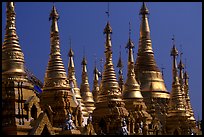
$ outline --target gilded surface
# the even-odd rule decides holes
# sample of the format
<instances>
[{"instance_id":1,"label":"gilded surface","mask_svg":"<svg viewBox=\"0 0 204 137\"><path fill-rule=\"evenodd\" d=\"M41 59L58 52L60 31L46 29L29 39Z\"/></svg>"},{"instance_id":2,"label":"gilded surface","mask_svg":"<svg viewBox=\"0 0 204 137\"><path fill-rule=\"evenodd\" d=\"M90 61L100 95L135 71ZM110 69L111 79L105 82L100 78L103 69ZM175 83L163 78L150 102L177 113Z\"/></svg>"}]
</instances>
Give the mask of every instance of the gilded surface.
<instances>
[{"instance_id":1,"label":"gilded surface","mask_svg":"<svg viewBox=\"0 0 204 137\"><path fill-rule=\"evenodd\" d=\"M152 92L160 91L164 91L168 93L166 89L166 87L160 71L157 66L156 62L154 58L154 53L152 49L152 45L150 35L150 30L148 21L148 17L149 11L144 3L140 11L140 14L142 19L140 27L140 35L138 51L137 55L138 55L136 60L135 67L135 73L137 81L141 84L141 91L150 91L150 85L153 81L153 88Z\"/></svg>"},{"instance_id":2,"label":"gilded surface","mask_svg":"<svg viewBox=\"0 0 204 137\"><path fill-rule=\"evenodd\" d=\"M118 134L118 128L120 128L121 123L121 119L127 116L128 116L128 112L125 107L125 105L121 97L121 94L119 86L116 77L112 61L111 38L112 29L109 22L107 22L107 24L104 30L104 34L106 34L105 54L106 58L106 62L104 66L104 71L102 75L101 85L100 87L100 91L98 95L98 101L95 106L96 106L96 108L93 112L93 124L96 134L104 134L102 133L109 134Z\"/></svg>"},{"instance_id":3,"label":"gilded surface","mask_svg":"<svg viewBox=\"0 0 204 137\"><path fill-rule=\"evenodd\" d=\"M117 67L119 68L119 80L117 81L112 58L112 52L111 37L112 29L108 20L103 34L106 34L105 53L106 60L100 83L99 82L99 73L95 65L94 72L93 91L90 92L87 69L86 67L87 61L83 57L82 66L82 82L79 90L75 74L74 61L73 59L74 53L71 47L69 52L68 75L66 73L60 52L60 47L58 23L59 16L54 5L50 14L51 25L50 38L50 53L49 60L45 75L44 84L42 88L43 92L35 91L36 84L30 81L24 65L24 55L21 49L16 31L15 20L14 2L8 2L6 13L7 20L6 25L6 32L2 48L2 128L3 134L16 135L96 135L120 135L125 133L121 131L125 125L127 132L124 134L133 135L171 135L175 134L184 135L188 135L194 132L199 133L199 124L197 128L193 110L190 102L188 76L187 71L183 72L184 66L182 62L180 53L180 61L177 67L176 57L178 54L174 41L171 53L173 57L172 70L173 81L171 94L167 92L162 75L156 64L152 48L148 18L149 11L144 2L140 11L142 20L140 28L140 36L137 60L134 67L133 49L134 45L130 38L130 31L129 38L126 48L128 48L128 55L127 78L124 85L123 80L122 69L123 65L120 55ZM67 118L70 118L75 127L74 129L66 130L63 127ZM179 76L176 68L179 68Z\"/></svg>"}]
</instances>

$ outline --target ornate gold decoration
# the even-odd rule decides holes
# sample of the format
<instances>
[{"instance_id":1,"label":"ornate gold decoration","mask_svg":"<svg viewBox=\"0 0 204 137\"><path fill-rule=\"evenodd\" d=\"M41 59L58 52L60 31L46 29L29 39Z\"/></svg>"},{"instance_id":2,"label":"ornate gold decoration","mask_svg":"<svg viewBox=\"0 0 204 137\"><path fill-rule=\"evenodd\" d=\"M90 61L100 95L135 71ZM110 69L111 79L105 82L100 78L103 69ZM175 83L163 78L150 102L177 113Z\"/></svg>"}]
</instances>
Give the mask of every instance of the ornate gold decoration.
<instances>
[{"instance_id":1,"label":"ornate gold decoration","mask_svg":"<svg viewBox=\"0 0 204 137\"><path fill-rule=\"evenodd\" d=\"M50 56L44 80L43 91L41 95L41 101L44 107L48 106L52 106L51 107L54 113L53 120L53 126L57 127L61 127L62 125L62 121L64 121L67 115L67 113L73 113L75 107L75 110L77 106L77 102L75 102L73 98L73 94L70 90L69 81L68 81L66 73L63 62L61 57L60 50L59 31L57 21L59 18L59 16L56 9L54 5L53 4L52 10L50 14L50 18L48 19L52 20L50 36L51 47Z\"/></svg>"},{"instance_id":2,"label":"ornate gold decoration","mask_svg":"<svg viewBox=\"0 0 204 137\"><path fill-rule=\"evenodd\" d=\"M104 65L104 70L102 76L101 84L100 87L100 91L98 95L98 102L95 104L96 108L93 112L93 123L94 129L97 135L98 134L104 133L107 134L117 134L119 128L121 128L121 121L124 117L128 116L128 111L126 110L124 102L121 97L121 93L120 88L117 81L116 76L113 65L112 58L112 50L111 37L112 29L109 22L108 21L104 30L104 34L106 34L106 38L105 51L106 61Z\"/></svg>"},{"instance_id":3,"label":"ornate gold decoration","mask_svg":"<svg viewBox=\"0 0 204 137\"><path fill-rule=\"evenodd\" d=\"M21 49L21 47L19 43L19 39L17 34L16 31L16 16L14 2L9 2L7 3L6 14L6 21L7 19L6 26L6 31L2 48L2 76L3 80L14 81L12 80L19 81L26 81L26 74L24 70L24 63L25 63L24 59L24 55Z\"/></svg>"}]
</instances>

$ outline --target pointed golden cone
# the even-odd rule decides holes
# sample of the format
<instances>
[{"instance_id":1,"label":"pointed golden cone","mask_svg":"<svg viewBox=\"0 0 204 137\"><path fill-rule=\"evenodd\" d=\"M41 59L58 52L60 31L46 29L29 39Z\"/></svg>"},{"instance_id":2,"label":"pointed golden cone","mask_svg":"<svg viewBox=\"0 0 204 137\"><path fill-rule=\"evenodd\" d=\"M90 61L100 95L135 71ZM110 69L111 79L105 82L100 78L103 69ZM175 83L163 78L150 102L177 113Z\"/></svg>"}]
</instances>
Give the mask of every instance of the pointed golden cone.
<instances>
[{"instance_id":1,"label":"pointed golden cone","mask_svg":"<svg viewBox=\"0 0 204 137\"><path fill-rule=\"evenodd\" d=\"M51 47L50 56L48 64L46 71L44 82L43 90L45 91L55 89L61 89L68 90L70 89L68 80L67 79L66 73L63 62L61 56L60 50L59 33L57 22L59 16L56 10L55 6L54 5L52 11L50 15L50 19L52 20L51 31L50 39Z\"/></svg>"},{"instance_id":2,"label":"pointed golden cone","mask_svg":"<svg viewBox=\"0 0 204 137\"><path fill-rule=\"evenodd\" d=\"M52 22L51 26L50 39L51 47L48 65L46 71L45 77L44 80L43 91L41 95L41 101L43 105L47 106L51 106L51 107L55 114L55 117L53 117L53 125L56 127L61 127L62 125L62 121L64 121L67 116L67 115L72 109L77 107L77 102L73 99L73 94L70 90L69 82L67 78L66 72L64 66L61 56L60 50L59 31L57 23L59 16L56 9L54 5L53 6L52 10L50 14L50 19Z\"/></svg>"},{"instance_id":3,"label":"pointed golden cone","mask_svg":"<svg viewBox=\"0 0 204 137\"><path fill-rule=\"evenodd\" d=\"M77 82L75 74L74 59L73 60L74 54L74 53L72 49L73 48L70 48L68 56L69 56L68 71L68 79L71 85L71 82L73 82L73 88L75 92L74 95L75 93L76 98L80 103L83 117L87 117L88 119L89 113L88 115L88 111L84 104L84 102L81 96L80 91L80 90L77 85Z\"/></svg>"},{"instance_id":4,"label":"pointed golden cone","mask_svg":"<svg viewBox=\"0 0 204 137\"><path fill-rule=\"evenodd\" d=\"M136 79L140 84L141 82L141 91L145 99L147 96L151 96L148 94L152 94L153 97L160 98L169 98L169 93L167 92L165 84L163 79L162 74L157 66L156 62L154 58L154 53L152 48L152 44L150 36L150 30L148 21L148 17L149 11L146 6L144 2L140 11L141 18L140 33L140 35L139 44L136 62L135 65L135 71ZM152 83L152 88L153 88L152 92L148 92L150 91L150 87L151 81ZM152 81L150 79L150 77L152 77Z\"/></svg>"},{"instance_id":5,"label":"pointed golden cone","mask_svg":"<svg viewBox=\"0 0 204 137\"><path fill-rule=\"evenodd\" d=\"M27 118L27 113L26 108L27 102L33 102L35 99L35 105L33 105L37 107L36 118L41 109L38 103L39 99L33 89L33 84L28 79L28 75L25 69L24 55L22 51L17 33L16 24L16 18L15 7L14 2L6 2L6 24L4 41L2 45L2 91L1 89L2 97L2 129L3 133L7 135L11 135L26 134L28 128L24 125L30 125L30 121Z\"/></svg>"},{"instance_id":6,"label":"pointed golden cone","mask_svg":"<svg viewBox=\"0 0 204 137\"><path fill-rule=\"evenodd\" d=\"M143 99L143 97L140 91L140 86L136 80L135 78L134 67L133 49L134 46L133 43L130 38L129 38L126 48L128 48L128 63L127 76L127 80L126 80L123 94L123 98L126 99L134 99L138 98Z\"/></svg>"},{"instance_id":7,"label":"pointed golden cone","mask_svg":"<svg viewBox=\"0 0 204 137\"><path fill-rule=\"evenodd\" d=\"M128 61L127 78L124 86L123 97L124 101L125 99L125 105L131 116L135 118L134 120L138 122L136 123L140 123L140 121L144 121L148 122L145 124L150 124L151 120L152 119L150 114L148 114L146 110L147 108L143 100L143 97L140 91L140 86L136 80L135 77L134 66L134 62L133 51L134 45L130 38L130 36L126 47L127 49L128 47ZM131 130L130 129L131 133L134 133L134 127L132 126L130 126Z\"/></svg>"},{"instance_id":8,"label":"pointed golden cone","mask_svg":"<svg viewBox=\"0 0 204 137\"><path fill-rule=\"evenodd\" d=\"M173 77L172 88L170 100L170 110L180 110L184 112L185 112L185 107L184 103L183 96L180 86L179 80L177 72L177 68L176 57L178 54L178 52L175 46L174 44L171 52L171 56L173 56L173 66L172 64L173 68L172 70L173 74Z\"/></svg>"},{"instance_id":9,"label":"pointed golden cone","mask_svg":"<svg viewBox=\"0 0 204 137\"><path fill-rule=\"evenodd\" d=\"M82 63L82 81L81 85L80 90L81 95L84 102L84 104L87 109L89 114L91 114L95 108L94 103L92 91L91 93L90 90L88 79L87 68L86 69L87 62L84 56Z\"/></svg>"},{"instance_id":10,"label":"pointed golden cone","mask_svg":"<svg viewBox=\"0 0 204 137\"><path fill-rule=\"evenodd\" d=\"M19 39L16 32L16 18L14 2L9 2L7 3L6 14L7 19L6 27L6 31L4 40L2 48L2 76L3 80L9 80L14 81L12 80L21 81L26 81L26 74L24 68L24 63L25 63L24 59L24 55L22 51L19 43Z\"/></svg>"}]
</instances>

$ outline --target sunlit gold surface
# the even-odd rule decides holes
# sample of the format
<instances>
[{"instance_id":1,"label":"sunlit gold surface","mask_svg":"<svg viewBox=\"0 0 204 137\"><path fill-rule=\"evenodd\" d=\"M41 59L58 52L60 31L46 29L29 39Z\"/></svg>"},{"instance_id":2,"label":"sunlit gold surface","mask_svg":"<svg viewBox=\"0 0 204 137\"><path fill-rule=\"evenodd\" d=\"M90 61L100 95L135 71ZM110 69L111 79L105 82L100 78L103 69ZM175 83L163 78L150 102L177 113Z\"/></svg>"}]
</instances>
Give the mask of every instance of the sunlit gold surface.
<instances>
[{"instance_id":1,"label":"sunlit gold surface","mask_svg":"<svg viewBox=\"0 0 204 137\"><path fill-rule=\"evenodd\" d=\"M134 46L133 43L130 38L129 38L126 48L128 48L128 62L127 75L127 79L124 87L123 96L124 99L135 98L143 98L143 97L140 91L140 86L136 80L135 77L134 69L134 65L133 50L132 50Z\"/></svg>"},{"instance_id":2,"label":"sunlit gold surface","mask_svg":"<svg viewBox=\"0 0 204 137\"><path fill-rule=\"evenodd\" d=\"M74 110L72 109L77 107L77 103L73 99L73 94L70 90L69 82L67 78L66 72L64 66L61 56L60 50L59 31L57 23L59 16L56 9L54 5L53 6L52 10L50 14L50 19L52 22L51 26L50 39L51 48L50 51L50 55L48 64L44 80L43 91L41 95L41 101L44 107L47 106L51 106L51 108L54 112L55 113L55 117L53 117L53 126L58 127L62 127L61 122L65 120L69 111L73 111Z\"/></svg>"},{"instance_id":3,"label":"sunlit gold surface","mask_svg":"<svg viewBox=\"0 0 204 137\"><path fill-rule=\"evenodd\" d=\"M26 76L24 69L24 55L22 51L19 43L19 39L16 32L16 14L14 10L14 2L9 2L7 3L6 14L6 31L2 48L2 78L6 80L12 80L25 81L25 74Z\"/></svg>"},{"instance_id":4,"label":"sunlit gold surface","mask_svg":"<svg viewBox=\"0 0 204 137\"><path fill-rule=\"evenodd\" d=\"M84 104L87 109L88 113L92 113L95 108L94 103L92 92L90 92L89 81L88 81L87 66L86 68L87 62L85 57L84 57L81 64L82 64L82 81L81 85L80 90L81 95L84 102Z\"/></svg>"},{"instance_id":5,"label":"sunlit gold surface","mask_svg":"<svg viewBox=\"0 0 204 137\"><path fill-rule=\"evenodd\" d=\"M150 91L150 85L152 81L153 83L153 88L152 92L163 91L167 92L166 87L163 80L162 75L158 67L154 58L154 54L152 49L152 45L150 35L150 30L148 20L148 16L149 12L145 4L144 2L140 11L141 19L142 19L140 27L140 35L138 51L137 55L138 55L136 60L135 67L135 73L137 81L141 84L141 91Z\"/></svg>"},{"instance_id":6,"label":"sunlit gold surface","mask_svg":"<svg viewBox=\"0 0 204 137\"><path fill-rule=\"evenodd\" d=\"M147 16L149 12L144 2L140 11L142 19L140 30L140 38L136 64L134 65L133 48L134 46L129 34L129 39L126 48L128 48L128 61L127 78L124 85L123 81L122 68L123 67L121 54L117 65L119 69L119 80L117 81L112 58L112 52L111 37L112 29L108 20L103 34L106 34L105 54L106 60L104 66L104 70L101 80L99 84L99 74L95 63L93 86L93 92L90 91L87 68L87 62L84 56L82 63L82 82L79 90L75 73L74 58L73 60L74 53L71 47L69 52L68 75L66 73L60 52L59 31L57 21L59 16L54 5L50 15L51 24L50 41L50 53L48 65L46 71L42 93L38 93L34 90L35 84L28 82L24 68L24 56L20 46L18 37L16 33L14 3L9 1L7 4L7 17L6 32L2 48L2 122L3 132L7 134L13 134L18 135L22 134L27 135L33 134L38 135L43 134L44 129L48 130L46 134L62 134L66 135L75 134L75 135L82 134L95 134L99 135L103 132L107 135L118 134L122 124L122 120L125 118L129 135L149 134L152 135L158 134L173 135L176 131L180 134L185 135L190 134L189 129L196 129L196 121L194 117L194 113L190 102L188 78L187 72L183 73L184 66L181 60L178 65L180 71L178 77L176 57L178 52L174 44L171 54L173 57L172 74L173 78L171 95L167 92L162 75L156 64L150 38L150 30ZM76 128L72 130L65 130L61 127L65 124L68 112L72 114L71 118ZM141 124L141 120L143 124L142 134L137 129L138 124ZM93 117L92 122L87 120L90 112ZM105 124L101 128L101 119ZM163 128L157 132L157 128L161 126Z\"/></svg>"}]
</instances>

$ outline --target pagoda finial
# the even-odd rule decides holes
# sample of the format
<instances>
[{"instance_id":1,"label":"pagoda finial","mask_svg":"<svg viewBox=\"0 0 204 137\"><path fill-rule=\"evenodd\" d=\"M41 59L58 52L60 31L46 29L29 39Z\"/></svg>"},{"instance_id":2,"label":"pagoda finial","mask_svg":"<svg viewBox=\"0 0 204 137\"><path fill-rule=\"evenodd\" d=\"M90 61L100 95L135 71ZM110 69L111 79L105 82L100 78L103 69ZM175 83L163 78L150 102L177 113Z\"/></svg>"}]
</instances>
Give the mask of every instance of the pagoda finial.
<instances>
[{"instance_id":1,"label":"pagoda finial","mask_svg":"<svg viewBox=\"0 0 204 137\"><path fill-rule=\"evenodd\" d=\"M147 7L146 6L145 1L144 3L143 1L142 6L140 10L140 15L145 15L149 14L149 11Z\"/></svg>"},{"instance_id":2,"label":"pagoda finial","mask_svg":"<svg viewBox=\"0 0 204 137\"><path fill-rule=\"evenodd\" d=\"M59 14L58 14L55 6L54 3L50 14L49 20L52 20L51 31L52 32L59 32L59 31L58 27L57 22L59 18Z\"/></svg>"}]
</instances>

